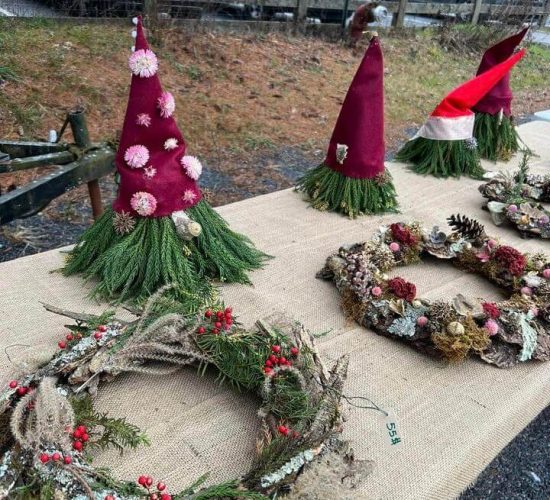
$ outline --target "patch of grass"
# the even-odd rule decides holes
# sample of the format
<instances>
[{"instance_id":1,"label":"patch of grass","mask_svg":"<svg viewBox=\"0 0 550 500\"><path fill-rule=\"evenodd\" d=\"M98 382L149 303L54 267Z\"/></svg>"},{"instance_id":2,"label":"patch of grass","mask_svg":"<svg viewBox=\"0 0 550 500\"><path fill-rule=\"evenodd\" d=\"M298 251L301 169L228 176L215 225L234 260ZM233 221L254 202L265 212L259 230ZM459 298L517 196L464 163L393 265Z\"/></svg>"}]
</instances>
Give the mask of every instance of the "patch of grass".
<instances>
[{"instance_id":1,"label":"patch of grass","mask_svg":"<svg viewBox=\"0 0 550 500\"><path fill-rule=\"evenodd\" d=\"M260 135L253 133L248 133L244 138L244 143L245 149L250 150L271 149L275 147L274 142L270 138Z\"/></svg>"},{"instance_id":2,"label":"patch of grass","mask_svg":"<svg viewBox=\"0 0 550 500\"><path fill-rule=\"evenodd\" d=\"M0 66L0 80L11 81L17 81L18 77L15 71L11 68L7 66Z\"/></svg>"},{"instance_id":3,"label":"patch of grass","mask_svg":"<svg viewBox=\"0 0 550 500\"><path fill-rule=\"evenodd\" d=\"M203 75L201 70L198 66L192 65L190 65L187 69L187 74L191 80L199 81L201 80Z\"/></svg>"}]
</instances>

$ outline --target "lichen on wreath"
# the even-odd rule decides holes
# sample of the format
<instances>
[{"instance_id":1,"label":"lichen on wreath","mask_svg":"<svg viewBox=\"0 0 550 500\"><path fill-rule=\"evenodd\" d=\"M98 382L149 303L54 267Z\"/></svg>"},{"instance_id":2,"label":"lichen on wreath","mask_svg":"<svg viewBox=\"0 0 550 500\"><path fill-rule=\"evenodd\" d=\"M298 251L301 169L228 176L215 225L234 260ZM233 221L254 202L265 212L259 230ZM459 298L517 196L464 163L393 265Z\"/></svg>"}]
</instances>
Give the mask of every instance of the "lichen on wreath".
<instances>
[{"instance_id":1,"label":"lichen on wreath","mask_svg":"<svg viewBox=\"0 0 550 500\"><path fill-rule=\"evenodd\" d=\"M14 499L91 499L98 500L242 498L261 498L315 485L316 470L323 462L340 463L348 484L355 476L366 472L367 466L353 458L353 450L338 436L342 429L340 410L341 391L347 374L348 358L342 355L329 373L318 357L310 334L300 325L279 316L258 323L255 329L247 330L237 323L230 308L219 305L192 315L180 313L181 306L168 307L162 290L149 301L141 317L129 324L109 316L98 317L78 314L48 306L49 310L77 320L59 342L57 353L46 363L6 383L0 393L0 425L3 431L0 443L0 497ZM262 429L258 442L258 453L249 471L242 478L206 487L204 477L180 493L171 496L166 485L143 474L135 482L117 481L108 471L93 467L87 452L88 447L113 445L121 450L148 442L146 437L124 420L96 414L93 408L93 397L101 386L125 371L162 375L172 374L185 365L194 365L201 373L213 366L221 380L260 396Z\"/></svg>"},{"instance_id":2,"label":"lichen on wreath","mask_svg":"<svg viewBox=\"0 0 550 500\"><path fill-rule=\"evenodd\" d=\"M543 239L550 239L550 212L539 202L550 202L550 176L533 174L530 173L528 163L531 153L527 150L524 154L518 171L513 173L501 172L488 176L490 180L479 187L479 191L488 200L485 205L495 225L500 226L507 221L516 226L522 237L537 237Z\"/></svg>"},{"instance_id":3,"label":"lichen on wreath","mask_svg":"<svg viewBox=\"0 0 550 500\"><path fill-rule=\"evenodd\" d=\"M453 215L447 220L454 230L448 235L435 226L429 230L417 222L381 226L369 242L340 247L339 253L329 256L318 277L333 280L341 293L343 311L360 324L382 335L402 341L425 353L451 361L460 361L472 355L499 367L510 367L518 363L532 360L549 361L550 357L550 260L543 254L525 254L486 235L484 227L476 221L459 215ZM388 273L396 268L418 262L427 255L451 262L459 268L482 276L510 293L509 298L498 303L481 299L468 299L460 294L449 301L430 301L417 297L416 286L400 277L389 278Z\"/></svg>"}]
</instances>

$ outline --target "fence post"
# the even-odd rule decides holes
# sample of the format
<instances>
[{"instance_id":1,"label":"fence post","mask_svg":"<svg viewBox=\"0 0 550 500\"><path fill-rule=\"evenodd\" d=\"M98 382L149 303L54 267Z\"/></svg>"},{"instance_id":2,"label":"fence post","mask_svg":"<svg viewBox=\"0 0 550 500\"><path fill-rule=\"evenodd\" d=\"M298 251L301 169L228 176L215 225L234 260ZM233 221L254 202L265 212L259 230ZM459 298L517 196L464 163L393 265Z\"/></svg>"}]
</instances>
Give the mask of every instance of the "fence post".
<instances>
[{"instance_id":1,"label":"fence post","mask_svg":"<svg viewBox=\"0 0 550 500\"><path fill-rule=\"evenodd\" d=\"M401 28L404 24L404 20L406 12L408 1L409 0L399 0L398 11L393 15L392 22L392 27Z\"/></svg>"},{"instance_id":2,"label":"fence post","mask_svg":"<svg viewBox=\"0 0 550 500\"><path fill-rule=\"evenodd\" d=\"M157 0L144 0L144 13L146 18L147 18L150 29L154 31L157 26L158 22L158 9Z\"/></svg>"},{"instance_id":3,"label":"fence post","mask_svg":"<svg viewBox=\"0 0 550 500\"><path fill-rule=\"evenodd\" d=\"M472 12L471 24L478 24L482 4L483 0L475 0L473 14Z\"/></svg>"},{"instance_id":4,"label":"fence post","mask_svg":"<svg viewBox=\"0 0 550 500\"><path fill-rule=\"evenodd\" d=\"M295 20L297 26L303 27L306 23L307 13L309 0L297 0Z\"/></svg>"},{"instance_id":5,"label":"fence post","mask_svg":"<svg viewBox=\"0 0 550 500\"><path fill-rule=\"evenodd\" d=\"M541 17L541 27L545 27L549 17L550 13L550 0L546 0L544 3L544 11L542 16Z\"/></svg>"}]
</instances>

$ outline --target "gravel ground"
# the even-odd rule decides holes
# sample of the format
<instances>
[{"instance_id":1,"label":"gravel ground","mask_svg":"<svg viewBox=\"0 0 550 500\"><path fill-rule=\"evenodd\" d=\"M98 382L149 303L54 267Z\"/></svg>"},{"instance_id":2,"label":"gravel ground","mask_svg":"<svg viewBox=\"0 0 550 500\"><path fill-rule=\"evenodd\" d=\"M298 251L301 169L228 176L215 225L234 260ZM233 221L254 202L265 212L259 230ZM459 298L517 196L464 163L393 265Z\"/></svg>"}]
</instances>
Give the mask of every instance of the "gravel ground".
<instances>
[{"instance_id":1,"label":"gravel ground","mask_svg":"<svg viewBox=\"0 0 550 500\"><path fill-rule=\"evenodd\" d=\"M460 500L539 500L550 499L550 408L547 408L521 433L508 445L482 473L474 484L462 494ZM208 160L201 178L201 187L212 192L214 205L246 198L290 187L303 172L320 161L324 151L317 151L310 157L297 148L286 147L266 154L255 156L237 167L238 177L208 169ZM88 200L84 195L76 202L63 200L56 202L55 209L26 219L12 222L0 229L0 262L44 251L74 243L92 218ZM110 177L101 180L103 198L106 203L112 200L116 192L116 186ZM387 160L393 155L387 154Z\"/></svg>"}]
</instances>

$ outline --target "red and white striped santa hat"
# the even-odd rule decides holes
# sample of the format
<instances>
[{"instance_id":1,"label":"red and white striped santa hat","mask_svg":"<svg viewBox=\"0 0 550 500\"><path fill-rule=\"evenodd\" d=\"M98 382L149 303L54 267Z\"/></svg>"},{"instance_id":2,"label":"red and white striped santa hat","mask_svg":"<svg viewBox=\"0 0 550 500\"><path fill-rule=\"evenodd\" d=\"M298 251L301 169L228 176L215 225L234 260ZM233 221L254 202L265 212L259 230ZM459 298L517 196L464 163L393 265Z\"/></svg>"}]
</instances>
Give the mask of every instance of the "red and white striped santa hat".
<instances>
[{"instance_id":1,"label":"red and white striped santa hat","mask_svg":"<svg viewBox=\"0 0 550 500\"><path fill-rule=\"evenodd\" d=\"M464 83L449 93L434 110L426 122L417 133L415 137L422 137L433 140L447 140L454 141L471 139L473 134L475 115L471 108L487 94L510 70L525 54L525 48L480 75Z\"/></svg>"}]
</instances>

